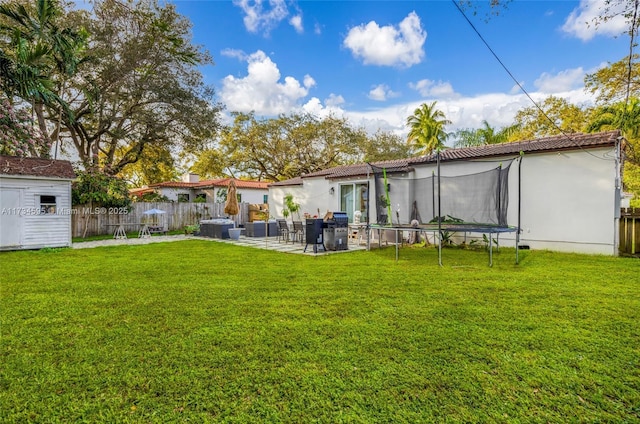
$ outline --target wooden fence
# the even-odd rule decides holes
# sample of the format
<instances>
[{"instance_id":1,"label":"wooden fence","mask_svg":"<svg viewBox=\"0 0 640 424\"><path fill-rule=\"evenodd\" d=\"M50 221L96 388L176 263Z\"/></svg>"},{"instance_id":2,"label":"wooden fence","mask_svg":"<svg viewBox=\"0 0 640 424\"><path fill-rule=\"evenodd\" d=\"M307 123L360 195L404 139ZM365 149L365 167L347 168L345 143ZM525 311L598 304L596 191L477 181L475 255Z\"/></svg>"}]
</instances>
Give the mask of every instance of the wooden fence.
<instances>
[{"instance_id":1,"label":"wooden fence","mask_svg":"<svg viewBox=\"0 0 640 424\"><path fill-rule=\"evenodd\" d=\"M117 224L124 223L127 231L137 231L141 222L156 223L165 227L168 231L181 230L186 226L196 224L203 219L227 217L224 211L224 203L190 203L185 202L171 203L153 203L137 202L132 204L131 209L119 208L103 208L86 205L75 206L72 215L72 237L80 237L113 233ZM236 226L241 225L248 221L248 203L239 203L241 213L231 218L235 221ZM165 211L165 214L151 215L145 215L144 212L151 209L159 209Z\"/></svg>"},{"instance_id":2,"label":"wooden fence","mask_svg":"<svg viewBox=\"0 0 640 424\"><path fill-rule=\"evenodd\" d=\"M620 232L619 251L621 255L640 255L640 209L636 208L623 208L621 211L620 226Z\"/></svg>"}]
</instances>

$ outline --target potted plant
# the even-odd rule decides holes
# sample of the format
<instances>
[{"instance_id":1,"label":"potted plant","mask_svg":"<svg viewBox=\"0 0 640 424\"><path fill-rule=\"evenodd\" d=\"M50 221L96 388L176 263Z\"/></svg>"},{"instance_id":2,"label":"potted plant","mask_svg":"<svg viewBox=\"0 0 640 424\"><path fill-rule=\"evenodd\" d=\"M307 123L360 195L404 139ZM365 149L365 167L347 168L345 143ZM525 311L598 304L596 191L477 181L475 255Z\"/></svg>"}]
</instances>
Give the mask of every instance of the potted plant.
<instances>
[{"instance_id":1,"label":"potted plant","mask_svg":"<svg viewBox=\"0 0 640 424\"><path fill-rule=\"evenodd\" d=\"M301 208L300 204L295 202L292 194L287 194L284 198L284 206L282 214L286 220L291 214L292 220L294 212L300 221L300 208Z\"/></svg>"}]
</instances>

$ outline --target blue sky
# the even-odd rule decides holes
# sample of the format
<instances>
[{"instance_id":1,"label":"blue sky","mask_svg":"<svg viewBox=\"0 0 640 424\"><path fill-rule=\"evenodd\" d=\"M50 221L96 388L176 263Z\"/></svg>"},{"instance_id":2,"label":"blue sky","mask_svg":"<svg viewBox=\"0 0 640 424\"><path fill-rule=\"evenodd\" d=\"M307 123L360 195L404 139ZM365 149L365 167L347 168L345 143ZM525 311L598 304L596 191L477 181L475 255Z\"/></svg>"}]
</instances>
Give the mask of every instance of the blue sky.
<instances>
[{"instance_id":1,"label":"blue sky","mask_svg":"<svg viewBox=\"0 0 640 424\"><path fill-rule=\"evenodd\" d=\"M448 130L480 127L483 119L496 128L511 124L517 110L532 105L451 1L286 1L282 0L192 1L172 0L179 12L193 21L193 42L212 53L216 65L201 68L207 83L215 87L218 98L226 107L226 111L255 112L258 117L305 111L321 116L331 114L347 117L351 123L373 132L380 129L406 135L405 120L420 104L434 101L452 123ZM486 2L476 2L477 14L467 9L466 15L512 74L534 99L541 100L550 95L560 96L578 104L591 103L594 99L583 90L583 76L626 56L629 50L629 37L623 34L624 22L614 20L596 28L586 23L599 14L603 1L514 1L486 20Z\"/></svg>"}]
</instances>

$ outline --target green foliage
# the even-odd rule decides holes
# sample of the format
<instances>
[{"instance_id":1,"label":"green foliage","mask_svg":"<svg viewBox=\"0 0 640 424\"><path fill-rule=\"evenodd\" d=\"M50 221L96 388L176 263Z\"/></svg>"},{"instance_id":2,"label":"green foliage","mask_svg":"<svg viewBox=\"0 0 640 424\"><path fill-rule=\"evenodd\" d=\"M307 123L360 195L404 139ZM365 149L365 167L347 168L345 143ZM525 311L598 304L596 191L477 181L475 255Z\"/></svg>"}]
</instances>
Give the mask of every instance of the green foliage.
<instances>
[{"instance_id":1,"label":"green foliage","mask_svg":"<svg viewBox=\"0 0 640 424\"><path fill-rule=\"evenodd\" d=\"M42 135L48 143L57 139L60 131L59 120L61 114L65 113L71 122L74 118L67 103L63 100L66 84L76 73L79 66L84 60L87 33L81 28L66 25L64 11L58 0L44 0L32 1L10 0L0 6L0 89L10 98L17 97L30 104ZM51 120L51 125L47 125L47 119Z\"/></svg>"},{"instance_id":2,"label":"green foliage","mask_svg":"<svg viewBox=\"0 0 640 424\"><path fill-rule=\"evenodd\" d=\"M220 203L225 203L227 199L227 195L228 193L227 188L221 188L217 190L216 197L216 201Z\"/></svg>"},{"instance_id":3,"label":"green foliage","mask_svg":"<svg viewBox=\"0 0 640 424\"><path fill-rule=\"evenodd\" d=\"M538 138L557 135L562 133L567 134L585 132L589 118L588 109L584 110L577 106L569 103L566 99L553 96L548 96L538 107L533 106L522 109L517 112L515 119L515 126L510 136L510 141L523 140L532 140Z\"/></svg>"},{"instance_id":4,"label":"green foliage","mask_svg":"<svg viewBox=\"0 0 640 424\"><path fill-rule=\"evenodd\" d=\"M49 142L35 126L28 112L24 109L16 109L7 99L3 99L0 95L0 154L5 155L24 157L48 157L51 146Z\"/></svg>"},{"instance_id":5,"label":"green foliage","mask_svg":"<svg viewBox=\"0 0 640 424\"><path fill-rule=\"evenodd\" d=\"M141 202L171 202L171 201L168 197L155 192L151 192L149 193L145 193L142 195L133 197L133 200Z\"/></svg>"},{"instance_id":6,"label":"green foliage","mask_svg":"<svg viewBox=\"0 0 640 424\"><path fill-rule=\"evenodd\" d=\"M443 111L436 109L436 103L435 101L428 105L424 104L414 110L413 115L409 116L406 123L409 128L407 142L413 149L414 153L421 155L431 154L435 150L444 147L446 141L449 135L445 130L445 126L452 123L445 116Z\"/></svg>"},{"instance_id":7,"label":"green foliage","mask_svg":"<svg viewBox=\"0 0 640 424\"><path fill-rule=\"evenodd\" d=\"M518 125L513 125L497 130L490 126L486 119L483 123L483 127L478 129L465 129L459 130L452 136L455 140L454 143L454 147L468 147L502 143L513 141L512 138L520 129Z\"/></svg>"},{"instance_id":8,"label":"green foliage","mask_svg":"<svg viewBox=\"0 0 640 424\"><path fill-rule=\"evenodd\" d=\"M631 199L630 206L634 208L640 208L640 166L632 163L626 163L624 171L624 177L623 179L625 190L634 194L634 197Z\"/></svg>"},{"instance_id":9,"label":"green foliage","mask_svg":"<svg viewBox=\"0 0 640 424\"><path fill-rule=\"evenodd\" d=\"M513 265L513 250L502 248L489 269L485 251L448 250L443 268L438 266L436 248L404 249L397 264L392 248L321 256L294 255L207 241L189 241L62 251L52 254L37 252L5 252L0 255L2 278L0 321L2 325L0 414L3 422L164 422L303 423L312 422L419 423L570 422L637 423L640 388L638 366L640 287L637 283L638 259L531 251L523 252L520 266Z\"/></svg>"},{"instance_id":10,"label":"green foliage","mask_svg":"<svg viewBox=\"0 0 640 424\"><path fill-rule=\"evenodd\" d=\"M608 105L619 102L623 102L627 96L627 88L631 97L640 97L640 64L638 63L639 55L634 53L631 62L631 74L629 67L629 56L607 66L599 69L592 74L585 75L585 89L592 94L596 94L598 103L602 105Z\"/></svg>"},{"instance_id":11,"label":"green foliage","mask_svg":"<svg viewBox=\"0 0 640 424\"><path fill-rule=\"evenodd\" d=\"M118 178L94 170L88 171L76 170L77 178L72 185L72 200L74 205L92 204L107 207L130 207L131 201L126 182Z\"/></svg>"},{"instance_id":12,"label":"green foliage","mask_svg":"<svg viewBox=\"0 0 640 424\"><path fill-rule=\"evenodd\" d=\"M293 213L297 214L298 219L300 219L300 211L301 205L293 200L295 199L292 194L286 194L284 198L284 207L282 213L286 220L291 214L293 219Z\"/></svg>"},{"instance_id":13,"label":"green foliage","mask_svg":"<svg viewBox=\"0 0 640 424\"><path fill-rule=\"evenodd\" d=\"M189 234L192 235L198 233L200 230L200 225L198 224L192 224L194 225L189 225L185 226L185 234Z\"/></svg>"}]
</instances>

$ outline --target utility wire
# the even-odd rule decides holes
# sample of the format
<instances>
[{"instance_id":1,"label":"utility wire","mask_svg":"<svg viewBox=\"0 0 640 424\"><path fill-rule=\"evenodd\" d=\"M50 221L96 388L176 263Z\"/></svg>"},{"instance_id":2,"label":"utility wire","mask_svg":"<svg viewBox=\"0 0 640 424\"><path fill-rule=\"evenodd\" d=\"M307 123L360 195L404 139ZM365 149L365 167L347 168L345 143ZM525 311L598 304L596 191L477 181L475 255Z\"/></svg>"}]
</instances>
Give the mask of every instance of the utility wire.
<instances>
[{"instance_id":1,"label":"utility wire","mask_svg":"<svg viewBox=\"0 0 640 424\"><path fill-rule=\"evenodd\" d=\"M568 134L563 131L547 114L530 95L514 76L494 51L475 26L469 19L461 8L456 0L451 0L451 1L468 23L477 35L494 57L522 91L542 114L558 131L570 141L575 142L575 140ZM581 147L583 146L578 146L579 148L592 156L602 160L608 160L592 154ZM637 12L638 3L640 0L635 0Z\"/></svg>"},{"instance_id":2,"label":"utility wire","mask_svg":"<svg viewBox=\"0 0 640 424\"><path fill-rule=\"evenodd\" d=\"M628 61L628 68L626 93L623 114L620 125L620 130L622 131L624 124L626 118L628 105L630 96L632 75L633 63L632 61L633 55L635 34L636 30L636 23L639 4L639 0L634 0L634 8L633 19L631 23L630 36L629 54Z\"/></svg>"}]
</instances>

